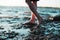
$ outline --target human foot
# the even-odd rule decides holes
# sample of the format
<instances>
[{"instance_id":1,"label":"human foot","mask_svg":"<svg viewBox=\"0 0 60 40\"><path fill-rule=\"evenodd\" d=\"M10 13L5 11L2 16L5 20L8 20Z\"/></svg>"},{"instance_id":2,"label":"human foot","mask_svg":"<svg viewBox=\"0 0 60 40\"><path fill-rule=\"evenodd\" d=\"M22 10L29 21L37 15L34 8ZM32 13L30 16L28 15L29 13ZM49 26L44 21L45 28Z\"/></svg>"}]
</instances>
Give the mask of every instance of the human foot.
<instances>
[{"instance_id":1,"label":"human foot","mask_svg":"<svg viewBox=\"0 0 60 40\"><path fill-rule=\"evenodd\" d=\"M30 26L34 25L33 26L38 24L31 22L27 22L22 25L32 25Z\"/></svg>"}]
</instances>

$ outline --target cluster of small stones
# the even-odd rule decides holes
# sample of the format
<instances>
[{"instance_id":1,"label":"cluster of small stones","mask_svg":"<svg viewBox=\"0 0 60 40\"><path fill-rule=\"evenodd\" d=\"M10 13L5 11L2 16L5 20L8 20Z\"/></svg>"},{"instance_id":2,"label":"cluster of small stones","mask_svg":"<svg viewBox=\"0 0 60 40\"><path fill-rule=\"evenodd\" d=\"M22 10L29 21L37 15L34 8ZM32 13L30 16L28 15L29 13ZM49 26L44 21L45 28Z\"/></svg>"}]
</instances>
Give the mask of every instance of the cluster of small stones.
<instances>
[{"instance_id":1,"label":"cluster of small stones","mask_svg":"<svg viewBox=\"0 0 60 40\"><path fill-rule=\"evenodd\" d=\"M14 32L13 30L11 33L9 29L9 32L4 31L0 32L0 40L5 40L14 39L15 38L17 40L17 35L19 35L19 34Z\"/></svg>"}]
</instances>

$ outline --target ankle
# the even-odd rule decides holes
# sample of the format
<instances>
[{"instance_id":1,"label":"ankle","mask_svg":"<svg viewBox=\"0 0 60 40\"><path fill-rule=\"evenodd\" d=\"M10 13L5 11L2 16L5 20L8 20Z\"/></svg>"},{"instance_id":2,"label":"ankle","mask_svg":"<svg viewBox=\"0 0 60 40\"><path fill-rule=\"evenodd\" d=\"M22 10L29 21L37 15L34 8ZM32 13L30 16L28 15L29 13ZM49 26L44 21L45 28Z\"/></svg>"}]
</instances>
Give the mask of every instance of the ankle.
<instances>
[{"instance_id":1,"label":"ankle","mask_svg":"<svg viewBox=\"0 0 60 40\"><path fill-rule=\"evenodd\" d=\"M30 20L31 23L35 23L35 20Z\"/></svg>"}]
</instances>

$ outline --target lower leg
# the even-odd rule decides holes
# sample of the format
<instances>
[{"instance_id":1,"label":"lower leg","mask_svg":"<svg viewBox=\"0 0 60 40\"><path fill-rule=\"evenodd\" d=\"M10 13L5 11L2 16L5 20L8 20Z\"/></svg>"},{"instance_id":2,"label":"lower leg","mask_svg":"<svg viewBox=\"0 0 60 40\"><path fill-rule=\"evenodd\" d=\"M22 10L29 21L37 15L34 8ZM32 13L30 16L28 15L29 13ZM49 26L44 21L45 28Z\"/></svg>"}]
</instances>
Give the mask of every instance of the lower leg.
<instances>
[{"instance_id":1,"label":"lower leg","mask_svg":"<svg viewBox=\"0 0 60 40\"><path fill-rule=\"evenodd\" d=\"M35 15L32 11L31 13L32 15L30 21L30 22L34 23L35 21ZM32 3L36 8L37 11L37 1L33 1Z\"/></svg>"},{"instance_id":2,"label":"lower leg","mask_svg":"<svg viewBox=\"0 0 60 40\"><path fill-rule=\"evenodd\" d=\"M36 17L34 13L32 11L31 13L31 20L30 18L29 22L24 23L24 25L32 24L35 25L35 17ZM35 6L36 11L37 9L37 1L32 1L33 6Z\"/></svg>"},{"instance_id":3,"label":"lower leg","mask_svg":"<svg viewBox=\"0 0 60 40\"><path fill-rule=\"evenodd\" d=\"M32 11L31 15L32 14L30 21L30 22L34 23L35 21L35 15Z\"/></svg>"},{"instance_id":4,"label":"lower leg","mask_svg":"<svg viewBox=\"0 0 60 40\"><path fill-rule=\"evenodd\" d=\"M32 12L34 13L37 18L39 22L38 26L39 24L40 26L42 19L37 11L35 6L32 4L30 0L27 0L27 3Z\"/></svg>"}]
</instances>

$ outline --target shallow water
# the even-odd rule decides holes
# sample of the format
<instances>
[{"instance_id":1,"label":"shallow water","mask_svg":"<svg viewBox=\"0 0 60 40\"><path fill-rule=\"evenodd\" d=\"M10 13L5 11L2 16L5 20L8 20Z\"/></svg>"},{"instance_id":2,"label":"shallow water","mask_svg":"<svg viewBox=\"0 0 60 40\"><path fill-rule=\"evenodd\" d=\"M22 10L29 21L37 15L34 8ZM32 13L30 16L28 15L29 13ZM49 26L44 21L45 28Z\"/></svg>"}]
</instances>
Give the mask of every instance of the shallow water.
<instances>
[{"instance_id":1,"label":"shallow water","mask_svg":"<svg viewBox=\"0 0 60 40\"><path fill-rule=\"evenodd\" d=\"M24 29L26 28L23 27L21 28L22 25L21 24L25 22L29 21L29 18L25 18L26 16L31 17L30 15L32 15L27 13L31 13L30 12L29 8L25 7L0 7L0 30L1 34L0 32L0 35L4 36L3 38L8 37L3 35L4 34L3 32L6 31L6 33L8 33L14 31L14 32L20 34L16 36L18 38L11 38L13 39L9 38L6 38L6 40L13 40L11 39L16 40L23 40L23 37L28 36L30 33L29 34L30 30L29 28ZM53 33L51 34L57 35L55 34L59 35L60 34L59 30L60 32L60 23L58 22L54 22L44 21L41 25L41 27L47 28L46 29L44 33L46 35L47 35L51 32ZM56 8L44 8L40 7L42 8L38 8L38 10L37 10L43 19L46 20L49 16L53 16L60 15L60 9ZM0 37L0 39L2 39L1 36ZM2 35L1 33L2 33L3 33Z\"/></svg>"}]
</instances>

